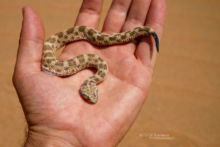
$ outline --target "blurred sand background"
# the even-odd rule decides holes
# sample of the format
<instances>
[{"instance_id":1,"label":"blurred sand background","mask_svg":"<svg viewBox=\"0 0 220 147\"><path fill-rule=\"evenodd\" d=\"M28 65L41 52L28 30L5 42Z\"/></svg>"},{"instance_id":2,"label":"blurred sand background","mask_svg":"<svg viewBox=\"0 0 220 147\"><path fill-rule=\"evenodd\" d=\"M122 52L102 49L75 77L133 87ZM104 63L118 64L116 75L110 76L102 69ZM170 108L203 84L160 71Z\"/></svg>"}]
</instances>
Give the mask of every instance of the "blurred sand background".
<instances>
[{"instance_id":1,"label":"blurred sand background","mask_svg":"<svg viewBox=\"0 0 220 147\"><path fill-rule=\"evenodd\" d=\"M152 85L149 96L142 109L136 121L119 145L119 147L198 147L215 147L220 146L220 46L220 0L167 0L167 16L164 34L161 43L161 49L156 66ZM57 0L0 0L0 40L1 38L0 70L0 147L18 147L22 146L25 136L26 124L23 112L11 81L16 55L22 19L21 10L23 6L28 5L32 6L40 16L44 23L47 36L69 27L73 25L82 1L83 0L67 0L63 1ZM112 0L105 0L103 8L102 22Z\"/></svg>"}]
</instances>

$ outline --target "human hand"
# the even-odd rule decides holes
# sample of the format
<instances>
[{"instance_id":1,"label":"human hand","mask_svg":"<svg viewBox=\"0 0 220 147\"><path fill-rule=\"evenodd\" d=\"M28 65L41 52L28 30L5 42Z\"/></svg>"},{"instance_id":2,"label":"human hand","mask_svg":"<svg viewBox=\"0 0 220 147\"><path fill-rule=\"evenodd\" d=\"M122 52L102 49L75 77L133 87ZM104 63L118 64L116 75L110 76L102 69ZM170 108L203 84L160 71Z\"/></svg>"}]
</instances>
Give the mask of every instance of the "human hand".
<instances>
[{"instance_id":1,"label":"human hand","mask_svg":"<svg viewBox=\"0 0 220 147\"><path fill-rule=\"evenodd\" d=\"M72 76L64 78L49 75L41 71L41 59L44 36L44 31L42 23L40 19L30 6L23 9L23 23L13 81L18 94L29 126L28 137L26 142L26 146L86 146L114 146L120 141L134 120L148 94L149 87L151 83L156 54L155 47L152 47L149 39L142 39L139 44L130 43L122 45L116 45L101 49L97 48L86 41L81 41L69 44L62 53L59 59L65 60L84 53L93 53L98 55L107 61L109 68L109 72L104 81L98 85L99 91L98 95L99 99L98 103L94 105L90 104L83 100L79 93L80 86L85 79L94 74L91 70L84 70ZM147 25L153 28L160 37L162 33L165 16L165 0L152 0L150 6L150 1L146 0L134 0L132 3L131 0L114 0L106 18L103 28L103 32L110 33L122 32L133 28L137 26ZM102 4L102 0L84 0L75 25L86 25L92 27L97 28Z\"/></svg>"}]
</instances>

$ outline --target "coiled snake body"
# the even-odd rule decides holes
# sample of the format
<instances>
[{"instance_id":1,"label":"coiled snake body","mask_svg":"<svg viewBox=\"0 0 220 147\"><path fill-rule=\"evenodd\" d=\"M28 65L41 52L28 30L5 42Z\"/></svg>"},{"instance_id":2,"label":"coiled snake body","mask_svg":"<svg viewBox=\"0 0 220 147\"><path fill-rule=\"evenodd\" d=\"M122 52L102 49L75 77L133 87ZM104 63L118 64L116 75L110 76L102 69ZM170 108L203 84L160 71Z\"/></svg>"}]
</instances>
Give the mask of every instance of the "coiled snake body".
<instances>
[{"instance_id":1,"label":"coiled snake body","mask_svg":"<svg viewBox=\"0 0 220 147\"><path fill-rule=\"evenodd\" d=\"M83 97L87 100L92 103L96 103L98 99L98 89L96 85L100 82L103 81L108 71L108 67L106 62L100 57L94 54L83 54L65 61L61 61L56 59L55 54L56 50L60 48L73 41L82 40L87 40L93 44L99 46L106 46L125 43L129 42L141 36L145 36L152 35L156 42L157 51L159 51L159 40L154 30L147 26L137 27L132 30L126 32L110 34L105 34L97 31L92 28L85 26L75 26L61 32L55 34L48 38L44 43L42 61L42 70L48 73L59 76L66 76L71 75L81 70L89 67L93 67L97 69L97 72L86 80L83 83L80 88L80 92Z\"/></svg>"}]
</instances>

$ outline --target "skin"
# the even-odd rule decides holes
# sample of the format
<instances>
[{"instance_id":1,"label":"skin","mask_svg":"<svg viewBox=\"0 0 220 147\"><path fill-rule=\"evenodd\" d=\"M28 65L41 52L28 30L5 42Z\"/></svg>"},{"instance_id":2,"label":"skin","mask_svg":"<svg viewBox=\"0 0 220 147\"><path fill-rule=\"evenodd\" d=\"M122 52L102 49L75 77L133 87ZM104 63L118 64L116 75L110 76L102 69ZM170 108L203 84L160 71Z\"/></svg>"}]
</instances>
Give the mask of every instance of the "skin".
<instances>
[{"instance_id":1,"label":"skin","mask_svg":"<svg viewBox=\"0 0 220 147\"><path fill-rule=\"evenodd\" d=\"M152 46L152 39L142 39L139 44L130 43L123 45L117 45L100 49L93 46L89 43L84 41L69 44L64 50L60 58L65 60L83 53L94 53L102 57L107 61L109 68L109 72L104 82L99 85L99 100L97 104L90 104L83 100L79 93L79 88L82 82L88 77L94 74L91 70L87 69L67 78L62 78L49 75L41 71L41 59L44 37L44 29L41 20L33 9L27 6L23 10L23 22L15 68L13 78L13 82L16 89L26 117L29 128L28 135L25 146L95 146L114 146L118 144L134 121L147 96L151 82L156 56L156 51L155 46ZM121 32L138 26L147 25L153 28L161 38L165 17L165 0L114 0L105 21L102 31L106 33ZM75 25L86 25L95 28L98 26L102 4L102 0L84 0Z\"/></svg>"}]
</instances>

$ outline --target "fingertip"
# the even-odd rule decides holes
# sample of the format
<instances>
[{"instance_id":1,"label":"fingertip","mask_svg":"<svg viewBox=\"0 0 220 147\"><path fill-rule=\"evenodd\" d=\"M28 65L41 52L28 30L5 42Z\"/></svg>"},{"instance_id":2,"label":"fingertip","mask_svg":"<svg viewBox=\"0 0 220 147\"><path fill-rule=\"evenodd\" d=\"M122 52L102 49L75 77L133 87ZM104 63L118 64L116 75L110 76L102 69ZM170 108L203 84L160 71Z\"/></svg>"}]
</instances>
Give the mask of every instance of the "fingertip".
<instances>
[{"instance_id":1,"label":"fingertip","mask_svg":"<svg viewBox=\"0 0 220 147\"><path fill-rule=\"evenodd\" d=\"M36 14L33 15L34 12L32 11L34 11L31 7L27 5L26 7L25 5L22 9L23 22L25 20L31 19L29 18L31 14L32 17L33 16Z\"/></svg>"},{"instance_id":2,"label":"fingertip","mask_svg":"<svg viewBox=\"0 0 220 147\"><path fill-rule=\"evenodd\" d=\"M27 9L31 9L31 7L27 5L28 6L24 6L22 9L22 13L24 17L25 12Z\"/></svg>"},{"instance_id":3,"label":"fingertip","mask_svg":"<svg viewBox=\"0 0 220 147\"><path fill-rule=\"evenodd\" d=\"M44 29L43 24L41 20L37 14L33 9L33 8L29 6L26 6L22 8L23 20L22 28L21 37L26 39L26 37L29 41L29 39L32 40L40 41L44 40Z\"/></svg>"}]
</instances>

